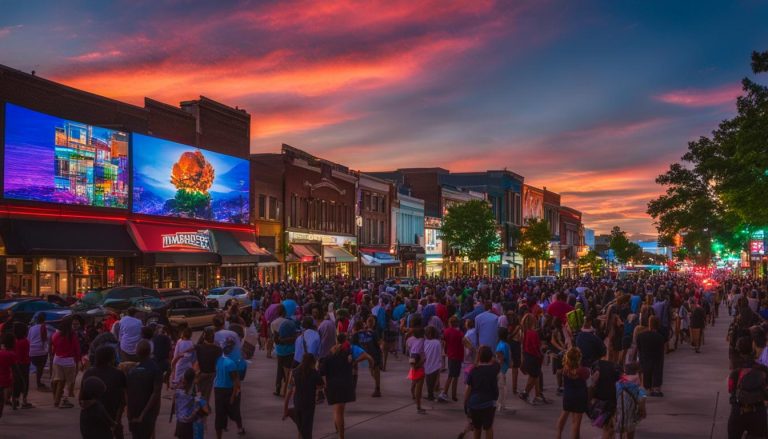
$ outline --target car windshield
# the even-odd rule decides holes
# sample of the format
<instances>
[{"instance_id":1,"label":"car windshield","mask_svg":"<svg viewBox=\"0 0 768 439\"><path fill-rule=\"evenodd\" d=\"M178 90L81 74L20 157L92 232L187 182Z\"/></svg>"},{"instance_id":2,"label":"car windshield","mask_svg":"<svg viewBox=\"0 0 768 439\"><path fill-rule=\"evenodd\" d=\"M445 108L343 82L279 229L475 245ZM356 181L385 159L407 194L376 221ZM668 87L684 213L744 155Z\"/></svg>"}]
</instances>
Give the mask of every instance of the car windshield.
<instances>
[{"instance_id":1,"label":"car windshield","mask_svg":"<svg viewBox=\"0 0 768 439\"><path fill-rule=\"evenodd\" d=\"M212 289L209 291L209 295L222 295L226 293L229 289L230 288L226 287L224 288L216 288Z\"/></svg>"},{"instance_id":2,"label":"car windshield","mask_svg":"<svg viewBox=\"0 0 768 439\"><path fill-rule=\"evenodd\" d=\"M5 310L11 308L19 302L13 301L9 302L0 303L0 310Z\"/></svg>"}]
</instances>

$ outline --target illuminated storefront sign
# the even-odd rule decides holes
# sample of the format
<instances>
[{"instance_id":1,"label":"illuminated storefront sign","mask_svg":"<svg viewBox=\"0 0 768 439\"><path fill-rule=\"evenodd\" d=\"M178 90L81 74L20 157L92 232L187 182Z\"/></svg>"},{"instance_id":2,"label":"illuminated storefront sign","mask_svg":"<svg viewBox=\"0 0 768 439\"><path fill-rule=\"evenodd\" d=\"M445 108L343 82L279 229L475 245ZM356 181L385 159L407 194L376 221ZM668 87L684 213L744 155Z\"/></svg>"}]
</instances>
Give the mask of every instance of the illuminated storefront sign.
<instances>
[{"instance_id":1,"label":"illuminated storefront sign","mask_svg":"<svg viewBox=\"0 0 768 439\"><path fill-rule=\"evenodd\" d=\"M161 235L163 249L196 249L209 251L213 251L213 248L210 230L199 230L195 232L179 232L172 234L167 234Z\"/></svg>"},{"instance_id":2,"label":"illuminated storefront sign","mask_svg":"<svg viewBox=\"0 0 768 439\"><path fill-rule=\"evenodd\" d=\"M319 234L300 232L288 232L288 236L289 242L304 241L311 241L320 242L324 245L336 245L334 246L356 245L356 237L336 235Z\"/></svg>"},{"instance_id":3,"label":"illuminated storefront sign","mask_svg":"<svg viewBox=\"0 0 768 439\"><path fill-rule=\"evenodd\" d=\"M750 241L750 253L753 255L761 255L765 254L764 241L762 240L756 240L754 239Z\"/></svg>"}]
</instances>

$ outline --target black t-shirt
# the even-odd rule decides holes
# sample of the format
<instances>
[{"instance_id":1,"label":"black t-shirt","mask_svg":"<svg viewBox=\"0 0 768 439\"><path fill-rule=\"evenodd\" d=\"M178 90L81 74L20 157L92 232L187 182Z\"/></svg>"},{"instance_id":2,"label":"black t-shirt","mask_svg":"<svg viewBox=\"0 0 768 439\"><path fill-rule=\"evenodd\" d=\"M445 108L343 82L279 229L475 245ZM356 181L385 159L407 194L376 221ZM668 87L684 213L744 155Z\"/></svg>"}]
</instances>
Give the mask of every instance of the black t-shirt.
<instances>
[{"instance_id":1,"label":"black t-shirt","mask_svg":"<svg viewBox=\"0 0 768 439\"><path fill-rule=\"evenodd\" d=\"M691 314L690 321L690 327L694 329L700 329L705 327L706 313L703 307L695 307Z\"/></svg>"},{"instance_id":2,"label":"black t-shirt","mask_svg":"<svg viewBox=\"0 0 768 439\"><path fill-rule=\"evenodd\" d=\"M145 360L130 370L127 376L127 410L129 419L137 417L141 414L145 407L149 402L156 386L159 388L162 385L163 375L161 371L153 360ZM158 413L159 407L155 407L153 413Z\"/></svg>"},{"instance_id":3,"label":"black t-shirt","mask_svg":"<svg viewBox=\"0 0 768 439\"><path fill-rule=\"evenodd\" d=\"M171 339L166 335L156 335L152 338L153 350L153 359L158 362L163 361L168 361L170 356L172 343Z\"/></svg>"},{"instance_id":4,"label":"black t-shirt","mask_svg":"<svg viewBox=\"0 0 768 439\"><path fill-rule=\"evenodd\" d=\"M125 374L117 368L109 366L110 367L92 367L85 371L82 380L93 376L98 378L106 385L106 390L99 400L110 415L114 418L118 410L125 402L125 390L127 386L127 380Z\"/></svg>"},{"instance_id":5,"label":"black t-shirt","mask_svg":"<svg viewBox=\"0 0 768 439\"><path fill-rule=\"evenodd\" d=\"M594 390L594 398L608 402L609 406L614 406L616 402L616 382L619 380L621 372L620 366L612 362L604 360L598 360L596 363L596 368L599 372L599 377Z\"/></svg>"},{"instance_id":6,"label":"black t-shirt","mask_svg":"<svg viewBox=\"0 0 768 439\"><path fill-rule=\"evenodd\" d=\"M216 370L216 363L218 359L222 354L222 350L218 345L212 344L199 344L195 346L196 357L199 365L200 372L205 373L214 373Z\"/></svg>"},{"instance_id":7,"label":"black t-shirt","mask_svg":"<svg viewBox=\"0 0 768 439\"><path fill-rule=\"evenodd\" d=\"M479 365L474 367L468 375L467 384L472 387L468 405L470 409L480 409L492 407L494 402L498 399L499 393L497 378L500 368L497 362L489 365Z\"/></svg>"},{"instance_id":8,"label":"black t-shirt","mask_svg":"<svg viewBox=\"0 0 768 439\"><path fill-rule=\"evenodd\" d=\"M316 370L312 369L309 374L304 378L300 372L299 373L298 368L294 370L293 377L295 387L294 400L294 406L298 408L311 408L315 406L316 400L316 389L322 384L322 379L320 375Z\"/></svg>"},{"instance_id":9,"label":"black t-shirt","mask_svg":"<svg viewBox=\"0 0 768 439\"><path fill-rule=\"evenodd\" d=\"M657 331L652 330L651 330L640 333L637 337L637 347L641 364L643 362L657 360L663 358L665 341L664 337Z\"/></svg>"}]
</instances>

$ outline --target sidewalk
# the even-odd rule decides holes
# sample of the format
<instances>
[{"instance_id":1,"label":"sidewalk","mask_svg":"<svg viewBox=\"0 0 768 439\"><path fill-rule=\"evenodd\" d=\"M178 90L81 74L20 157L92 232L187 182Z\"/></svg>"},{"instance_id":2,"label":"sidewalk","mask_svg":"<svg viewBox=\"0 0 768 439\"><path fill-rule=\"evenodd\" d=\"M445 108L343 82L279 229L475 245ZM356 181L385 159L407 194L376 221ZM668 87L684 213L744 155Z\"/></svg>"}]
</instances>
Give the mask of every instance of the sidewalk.
<instances>
[{"instance_id":1,"label":"sidewalk","mask_svg":"<svg viewBox=\"0 0 768 439\"><path fill-rule=\"evenodd\" d=\"M709 438L717 396L720 391L717 417L713 438L725 437L728 408L728 398L726 394L727 360L727 346L725 336L730 318L722 315L714 328L707 328L702 354L695 354L689 346L683 346L666 357L664 384L665 398L649 398L648 405L649 418L640 423L638 438ZM391 357L388 371L382 374L382 398L372 398L373 384L367 368L361 368L356 402L347 405L347 437L364 439L453 438L464 428L465 419L460 402L436 403L424 402L427 415L418 415L410 396L409 383L406 379L408 364L406 358L395 360ZM282 399L272 395L276 361L266 359L263 352L258 352L246 376L242 409L248 438L296 438L296 427L289 421L282 421ZM7 406L0 424L0 438L7 439L38 437L48 439L72 439L79 436L79 409L54 409L50 394L33 391L30 399L37 409L12 411ZM547 406L533 407L524 403L511 393L511 379L507 401L517 413L497 415L495 429L497 437L546 438L554 436L556 419L561 409L561 399L554 395L554 376L547 375L545 379L545 395L555 402ZM329 405L316 408L314 438L332 438L336 436ZM157 438L172 438L174 424L169 424L170 399L163 399L161 413L157 425ZM590 426L585 416L582 426L582 437L599 438L601 431ZM235 426L230 424L229 432L223 437L237 438ZM209 437L215 437L214 431L209 431ZM521 388L525 377L521 375Z\"/></svg>"}]
</instances>

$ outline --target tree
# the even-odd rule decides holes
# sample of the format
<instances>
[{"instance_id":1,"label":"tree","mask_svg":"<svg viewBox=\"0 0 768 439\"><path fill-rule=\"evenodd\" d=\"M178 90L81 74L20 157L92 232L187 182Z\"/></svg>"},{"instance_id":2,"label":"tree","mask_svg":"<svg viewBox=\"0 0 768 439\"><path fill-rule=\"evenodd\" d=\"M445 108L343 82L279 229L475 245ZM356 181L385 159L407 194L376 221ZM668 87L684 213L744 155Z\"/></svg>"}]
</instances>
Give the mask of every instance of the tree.
<instances>
[{"instance_id":1,"label":"tree","mask_svg":"<svg viewBox=\"0 0 768 439\"><path fill-rule=\"evenodd\" d=\"M551 236L550 227L547 221L542 219L532 218L527 221L524 229L521 234L518 246L519 253L523 256L524 260L535 260L538 268L538 261L549 259L549 253Z\"/></svg>"},{"instance_id":2,"label":"tree","mask_svg":"<svg viewBox=\"0 0 768 439\"><path fill-rule=\"evenodd\" d=\"M496 227L495 218L491 209L485 201L479 200L473 200L451 206L444 218L440 231L440 237L446 245L455 250L462 256L466 257L473 261L482 261L493 255L498 254L501 249L499 236Z\"/></svg>"},{"instance_id":3,"label":"tree","mask_svg":"<svg viewBox=\"0 0 768 439\"><path fill-rule=\"evenodd\" d=\"M587 254L579 258L579 263L580 267L585 267L584 269L588 270L595 279L601 276L605 266L605 264L603 260L595 250L590 250Z\"/></svg>"},{"instance_id":4,"label":"tree","mask_svg":"<svg viewBox=\"0 0 768 439\"><path fill-rule=\"evenodd\" d=\"M743 96L737 98L737 116L720 123L708 138L704 136L688 144L688 151L682 157L682 163L673 163L667 172L656 179L657 183L667 187L665 194L649 203L647 212L655 219L661 243L678 234L682 235L687 256L701 263L711 261L713 240L717 240L729 251L738 251L744 248L749 237L749 231L768 226L768 203L764 202L768 187L768 146L765 141L768 137L768 88L745 77L742 82ZM755 74L768 72L768 51L752 53L752 69Z\"/></svg>"},{"instance_id":5,"label":"tree","mask_svg":"<svg viewBox=\"0 0 768 439\"><path fill-rule=\"evenodd\" d=\"M626 264L632 257L637 255L639 247L637 244L630 242L626 236L626 232L622 231L619 226L614 226L611 232L611 238L609 244L609 248L614 251L615 258L622 264Z\"/></svg>"}]
</instances>

